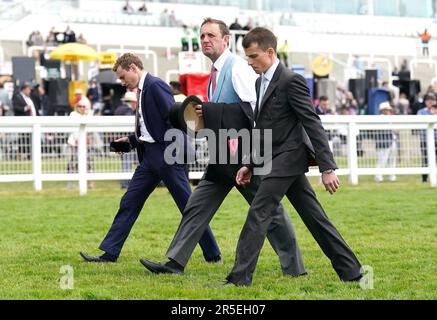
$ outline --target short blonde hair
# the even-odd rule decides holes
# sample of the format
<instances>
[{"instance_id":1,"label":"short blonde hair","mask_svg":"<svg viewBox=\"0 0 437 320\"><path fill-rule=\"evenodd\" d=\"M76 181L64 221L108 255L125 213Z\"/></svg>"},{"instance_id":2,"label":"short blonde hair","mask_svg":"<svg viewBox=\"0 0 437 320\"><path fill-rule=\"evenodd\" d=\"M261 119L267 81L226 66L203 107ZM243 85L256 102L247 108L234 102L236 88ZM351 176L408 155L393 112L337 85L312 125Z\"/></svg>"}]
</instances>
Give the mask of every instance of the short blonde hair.
<instances>
[{"instance_id":1,"label":"short blonde hair","mask_svg":"<svg viewBox=\"0 0 437 320\"><path fill-rule=\"evenodd\" d=\"M115 73L117 70L119 66L120 68L120 66L125 70L129 70L131 65L132 64L136 65L140 70L143 70L143 64L139 57L131 53L125 53L117 59L112 69Z\"/></svg>"}]
</instances>

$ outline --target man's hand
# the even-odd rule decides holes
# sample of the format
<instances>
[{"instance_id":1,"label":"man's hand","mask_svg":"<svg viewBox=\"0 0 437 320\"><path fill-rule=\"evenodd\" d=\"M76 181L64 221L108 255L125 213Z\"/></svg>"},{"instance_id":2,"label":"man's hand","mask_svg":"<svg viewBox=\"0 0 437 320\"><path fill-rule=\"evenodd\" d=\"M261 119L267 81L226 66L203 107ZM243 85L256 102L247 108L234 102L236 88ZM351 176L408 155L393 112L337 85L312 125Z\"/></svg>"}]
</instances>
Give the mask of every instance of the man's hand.
<instances>
[{"instance_id":1,"label":"man's hand","mask_svg":"<svg viewBox=\"0 0 437 320\"><path fill-rule=\"evenodd\" d=\"M114 140L116 142L129 142L129 138L127 137L124 137Z\"/></svg>"},{"instance_id":2,"label":"man's hand","mask_svg":"<svg viewBox=\"0 0 437 320\"><path fill-rule=\"evenodd\" d=\"M328 191L331 195L335 193L339 187L340 186L340 182L334 171L333 171L329 173L322 173L322 183L324 184L326 191Z\"/></svg>"},{"instance_id":3,"label":"man's hand","mask_svg":"<svg viewBox=\"0 0 437 320\"><path fill-rule=\"evenodd\" d=\"M194 105L195 111L198 117L201 118L203 117L203 106L201 105Z\"/></svg>"},{"instance_id":4,"label":"man's hand","mask_svg":"<svg viewBox=\"0 0 437 320\"><path fill-rule=\"evenodd\" d=\"M123 138L119 138L113 141L117 142L125 142L129 143L129 138L127 137L121 137ZM117 154L122 155L125 153L123 152L117 152Z\"/></svg>"},{"instance_id":5,"label":"man's hand","mask_svg":"<svg viewBox=\"0 0 437 320\"><path fill-rule=\"evenodd\" d=\"M251 180L252 174L251 170L247 167L244 166L238 170L236 177L236 183L239 185L244 185L249 184Z\"/></svg>"}]
</instances>

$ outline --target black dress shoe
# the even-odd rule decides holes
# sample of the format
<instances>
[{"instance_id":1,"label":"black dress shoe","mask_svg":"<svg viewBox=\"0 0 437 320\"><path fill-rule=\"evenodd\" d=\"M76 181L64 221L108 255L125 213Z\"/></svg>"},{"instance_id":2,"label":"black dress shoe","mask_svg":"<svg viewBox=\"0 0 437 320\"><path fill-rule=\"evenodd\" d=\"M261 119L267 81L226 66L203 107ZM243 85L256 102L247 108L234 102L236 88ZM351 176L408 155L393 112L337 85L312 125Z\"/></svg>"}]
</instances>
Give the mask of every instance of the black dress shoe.
<instances>
[{"instance_id":1,"label":"black dress shoe","mask_svg":"<svg viewBox=\"0 0 437 320\"><path fill-rule=\"evenodd\" d=\"M362 282L360 281L364 278L362 277L364 276L360 275L357 277L352 279L344 280L341 281L345 282L350 282L348 283L353 282L359 282L357 283Z\"/></svg>"},{"instance_id":2,"label":"black dress shoe","mask_svg":"<svg viewBox=\"0 0 437 320\"><path fill-rule=\"evenodd\" d=\"M223 261L220 255L217 256L210 260L206 260L207 263L214 264L218 264L222 265L223 263Z\"/></svg>"},{"instance_id":3,"label":"black dress shoe","mask_svg":"<svg viewBox=\"0 0 437 320\"><path fill-rule=\"evenodd\" d=\"M283 273L286 277L287 276L294 278L303 277L308 276L308 272L304 272L299 274Z\"/></svg>"},{"instance_id":4,"label":"black dress shoe","mask_svg":"<svg viewBox=\"0 0 437 320\"><path fill-rule=\"evenodd\" d=\"M170 266L169 263L161 263L163 262L157 263L144 259L140 259L140 263L150 271L157 274L183 274L183 268L177 268L173 266Z\"/></svg>"},{"instance_id":5,"label":"black dress shoe","mask_svg":"<svg viewBox=\"0 0 437 320\"><path fill-rule=\"evenodd\" d=\"M107 253L100 255L94 256L90 256L87 254L83 252L80 252L81 257L85 260L83 261L90 262L107 263L112 262L112 263L116 262L117 258Z\"/></svg>"}]
</instances>

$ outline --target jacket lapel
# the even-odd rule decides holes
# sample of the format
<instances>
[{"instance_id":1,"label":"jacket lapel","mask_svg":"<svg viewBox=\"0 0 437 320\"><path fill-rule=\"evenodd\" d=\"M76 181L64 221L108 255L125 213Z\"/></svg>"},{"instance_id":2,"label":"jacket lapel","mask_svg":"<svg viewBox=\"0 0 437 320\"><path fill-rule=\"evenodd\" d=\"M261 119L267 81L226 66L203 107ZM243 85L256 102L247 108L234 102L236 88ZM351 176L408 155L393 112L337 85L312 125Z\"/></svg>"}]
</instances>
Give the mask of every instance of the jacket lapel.
<instances>
[{"instance_id":1,"label":"jacket lapel","mask_svg":"<svg viewBox=\"0 0 437 320\"><path fill-rule=\"evenodd\" d=\"M268 88L267 88L260 105L259 110L257 114L256 119L258 119L259 115L263 109L264 105L276 88L277 87L277 83L279 79L282 72L283 67L281 63L279 63L279 64L273 75L272 79L269 84ZM261 76L257 81L257 102L259 99L261 81Z\"/></svg>"},{"instance_id":2,"label":"jacket lapel","mask_svg":"<svg viewBox=\"0 0 437 320\"><path fill-rule=\"evenodd\" d=\"M282 65L280 62L279 64L273 75L272 80L271 80L267 89L264 95L263 99L261 103L261 110L263 106L273 92L277 85L277 81L279 80L280 75L282 71Z\"/></svg>"},{"instance_id":3,"label":"jacket lapel","mask_svg":"<svg viewBox=\"0 0 437 320\"><path fill-rule=\"evenodd\" d=\"M146 127L150 128L150 125L148 121L147 113L147 109L145 104L146 100L146 96L150 81L151 74L147 73L143 86L141 93L141 108L143 119L146 125Z\"/></svg>"},{"instance_id":4,"label":"jacket lapel","mask_svg":"<svg viewBox=\"0 0 437 320\"><path fill-rule=\"evenodd\" d=\"M218 100L224 84L226 80L226 71L229 66L232 62L232 58L231 60L229 56L220 71L220 74L217 80L216 87L215 91L212 97L211 102L218 102ZM211 82L211 77L210 79L210 84Z\"/></svg>"}]
</instances>

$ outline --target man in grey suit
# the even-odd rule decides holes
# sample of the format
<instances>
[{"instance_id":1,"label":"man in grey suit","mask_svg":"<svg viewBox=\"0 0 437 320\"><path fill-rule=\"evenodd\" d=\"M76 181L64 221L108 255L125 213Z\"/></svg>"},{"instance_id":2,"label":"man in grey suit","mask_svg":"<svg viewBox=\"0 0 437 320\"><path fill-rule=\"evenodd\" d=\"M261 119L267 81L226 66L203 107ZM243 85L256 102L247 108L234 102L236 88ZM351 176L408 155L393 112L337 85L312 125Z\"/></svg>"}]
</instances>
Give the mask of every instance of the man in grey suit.
<instances>
[{"instance_id":1,"label":"man in grey suit","mask_svg":"<svg viewBox=\"0 0 437 320\"><path fill-rule=\"evenodd\" d=\"M334 195L340 184L339 180L334 172L337 167L328 144L328 140L321 122L312 105L309 90L303 77L288 70L277 60L276 49L277 43L275 35L265 28L255 28L244 37L243 46L249 63L256 73L261 74L256 83L258 99L255 114L256 130L272 130L271 172L263 176L257 193L252 203L238 242L235 263L225 285L247 286L251 284L253 275L269 224L272 220L271 211L277 207L284 195L288 198L325 254L331 261L332 265L342 281L359 281L362 273L361 266L355 255L329 220L319 202L305 174L308 170L309 154L314 153L316 161L318 161L323 183L327 191ZM236 183L241 186L251 182L254 166L250 165L241 167L237 174Z\"/></svg>"},{"instance_id":2,"label":"man in grey suit","mask_svg":"<svg viewBox=\"0 0 437 320\"><path fill-rule=\"evenodd\" d=\"M194 249L199 237L204 231L225 198L235 185L235 176L241 165L225 164L209 164L205 175L191 196L184 211L184 216L167 252L167 256L170 260L165 263L157 263L144 259L139 260L145 267L155 273L182 273ZM243 102L251 102L254 108L256 99L255 84L257 76L242 58L232 54L228 49L229 41L229 29L223 21L207 18L201 25L201 39L202 51L213 62L208 92L210 102L225 104L233 104ZM272 218L266 231L268 239L279 258L283 274L295 276L305 275L306 273L290 219L279 201L275 208L270 209ZM238 190L250 205L255 196L260 182L259 178L254 180L246 186L236 186ZM203 116L201 108L197 115Z\"/></svg>"}]
</instances>

